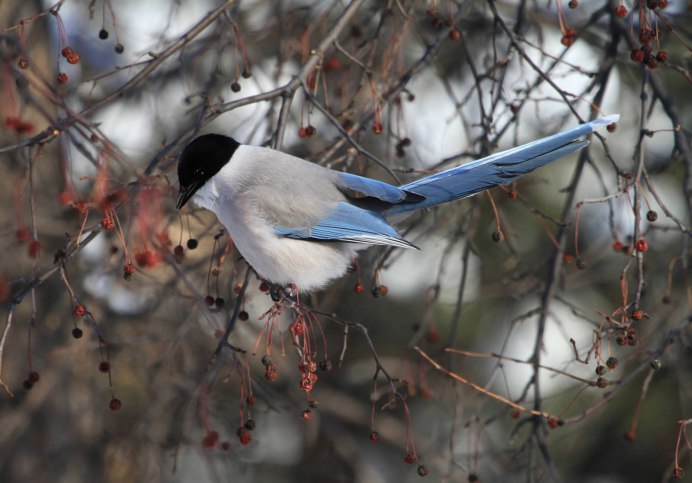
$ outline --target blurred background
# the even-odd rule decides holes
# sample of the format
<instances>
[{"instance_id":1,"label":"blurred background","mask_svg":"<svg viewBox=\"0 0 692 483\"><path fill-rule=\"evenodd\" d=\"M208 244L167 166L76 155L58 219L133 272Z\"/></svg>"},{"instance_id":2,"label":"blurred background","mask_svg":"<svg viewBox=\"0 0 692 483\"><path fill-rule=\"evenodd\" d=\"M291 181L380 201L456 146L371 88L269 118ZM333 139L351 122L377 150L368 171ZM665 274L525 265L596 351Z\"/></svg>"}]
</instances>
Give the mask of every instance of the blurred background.
<instances>
[{"instance_id":1,"label":"blurred background","mask_svg":"<svg viewBox=\"0 0 692 483\"><path fill-rule=\"evenodd\" d=\"M169 1L3 1L0 5L0 225L1 379L5 391L0 394L0 481L201 481L334 482L445 481L508 481L643 482L690 478L690 449L679 431L692 416L690 229L692 195L690 9L688 2L536 1ZM525 177L517 183L415 215L398 226L421 251L372 249L361 253L358 269L322 292L301 297L304 308L271 312L273 304L253 273L241 290L248 269L213 214L191 207L175 211L177 154L198 133L223 132L244 143L271 146L323 165L398 184L616 112L622 117L584 150ZM307 318L319 365L314 389L306 393L300 386L299 358L288 327L299 316ZM226 346L221 339L238 303L240 314ZM456 376L476 384L476 389L435 368L419 350ZM270 357L278 377L269 380L265 356Z\"/></svg>"}]
</instances>

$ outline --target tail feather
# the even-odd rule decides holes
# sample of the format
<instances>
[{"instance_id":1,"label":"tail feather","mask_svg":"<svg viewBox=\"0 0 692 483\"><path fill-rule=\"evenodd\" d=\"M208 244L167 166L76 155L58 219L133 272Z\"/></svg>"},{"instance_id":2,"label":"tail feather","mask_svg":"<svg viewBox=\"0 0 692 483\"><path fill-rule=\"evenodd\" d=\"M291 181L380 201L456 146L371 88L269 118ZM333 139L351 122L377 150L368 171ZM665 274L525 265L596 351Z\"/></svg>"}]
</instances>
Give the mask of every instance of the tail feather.
<instances>
[{"instance_id":1,"label":"tail feather","mask_svg":"<svg viewBox=\"0 0 692 483\"><path fill-rule=\"evenodd\" d=\"M608 125L619 120L619 115L611 115L581 125L566 131L459 166L446 171L434 174L400 187L401 190L418 195L424 198L395 204L381 213L387 216L433 206L457 199L466 197L501 184L507 184L527 173L588 145L588 141L578 139L593 132L600 127Z\"/></svg>"}]
</instances>

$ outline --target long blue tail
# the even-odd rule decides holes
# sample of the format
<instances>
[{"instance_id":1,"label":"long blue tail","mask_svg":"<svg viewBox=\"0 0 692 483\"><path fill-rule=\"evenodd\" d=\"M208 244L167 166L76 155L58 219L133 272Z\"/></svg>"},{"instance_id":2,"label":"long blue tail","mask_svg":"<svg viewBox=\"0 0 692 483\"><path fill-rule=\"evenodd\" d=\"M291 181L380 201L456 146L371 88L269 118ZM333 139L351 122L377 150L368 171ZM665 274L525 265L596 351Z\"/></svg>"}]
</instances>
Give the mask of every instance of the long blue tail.
<instances>
[{"instance_id":1,"label":"long blue tail","mask_svg":"<svg viewBox=\"0 0 692 483\"><path fill-rule=\"evenodd\" d=\"M421 179L399 187L403 191L421 196L420 200L398 202L380 213L384 216L388 216L433 206L472 195L476 193L501 184L509 184L524 174L586 146L588 141L578 139L602 127L618 121L620 115L611 115L581 125L566 131L453 168Z\"/></svg>"}]
</instances>

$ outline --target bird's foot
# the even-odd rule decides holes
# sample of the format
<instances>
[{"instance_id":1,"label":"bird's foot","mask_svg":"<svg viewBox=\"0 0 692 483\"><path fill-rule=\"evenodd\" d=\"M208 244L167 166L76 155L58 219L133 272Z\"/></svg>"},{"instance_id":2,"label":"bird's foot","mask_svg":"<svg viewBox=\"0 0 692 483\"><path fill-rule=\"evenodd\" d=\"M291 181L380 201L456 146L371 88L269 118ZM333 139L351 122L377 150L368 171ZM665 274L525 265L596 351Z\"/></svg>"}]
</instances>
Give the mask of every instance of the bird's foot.
<instances>
[{"instance_id":1,"label":"bird's foot","mask_svg":"<svg viewBox=\"0 0 692 483\"><path fill-rule=\"evenodd\" d=\"M285 296L285 292L284 287L278 284L271 284L270 286L270 290L269 292L271 297L274 302L280 302Z\"/></svg>"}]
</instances>

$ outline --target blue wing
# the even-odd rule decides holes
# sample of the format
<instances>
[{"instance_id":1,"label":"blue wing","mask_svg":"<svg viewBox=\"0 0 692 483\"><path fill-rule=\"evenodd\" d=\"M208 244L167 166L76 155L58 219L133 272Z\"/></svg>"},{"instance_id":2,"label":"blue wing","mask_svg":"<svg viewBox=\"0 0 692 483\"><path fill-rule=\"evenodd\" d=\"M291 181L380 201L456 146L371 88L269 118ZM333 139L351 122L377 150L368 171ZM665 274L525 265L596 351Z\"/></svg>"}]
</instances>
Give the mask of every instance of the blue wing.
<instances>
[{"instance_id":1,"label":"blue wing","mask_svg":"<svg viewBox=\"0 0 692 483\"><path fill-rule=\"evenodd\" d=\"M406 200L382 210L382 214L387 216L433 206L468 196L501 184L508 184L522 175L586 146L589 142L578 139L600 127L616 122L619 116L615 115L592 121L563 132L505 151L471 162L449 170L431 175L400 187L401 190L421 196L424 199L413 201Z\"/></svg>"},{"instance_id":2,"label":"blue wing","mask_svg":"<svg viewBox=\"0 0 692 483\"><path fill-rule=\"evenodd\" d=\"M342 187L359 192L365 195L374 197L386 202L395 203L401 202L407 198L406 192L399 188L389 184L376 180L348 173L339 173Z\"/></svg>"},{"instance_id":3,"label":"blue wing","mask_svg":"<svg viewBox=\"0 0 692 483\"><path fill-rule=\"evenodd\" d=\"M372 211L363 209L345 202L339 202L334 211L314 225L308 228L300 228L296 229L279 227L274 227L274 233L279 236L297 239L305 239L327 241L337 241L375 245L389 245L407 248L416 248L415 246L403 239L393 227L387 223L381 215Z\"/></svg>"}]
</instances>

